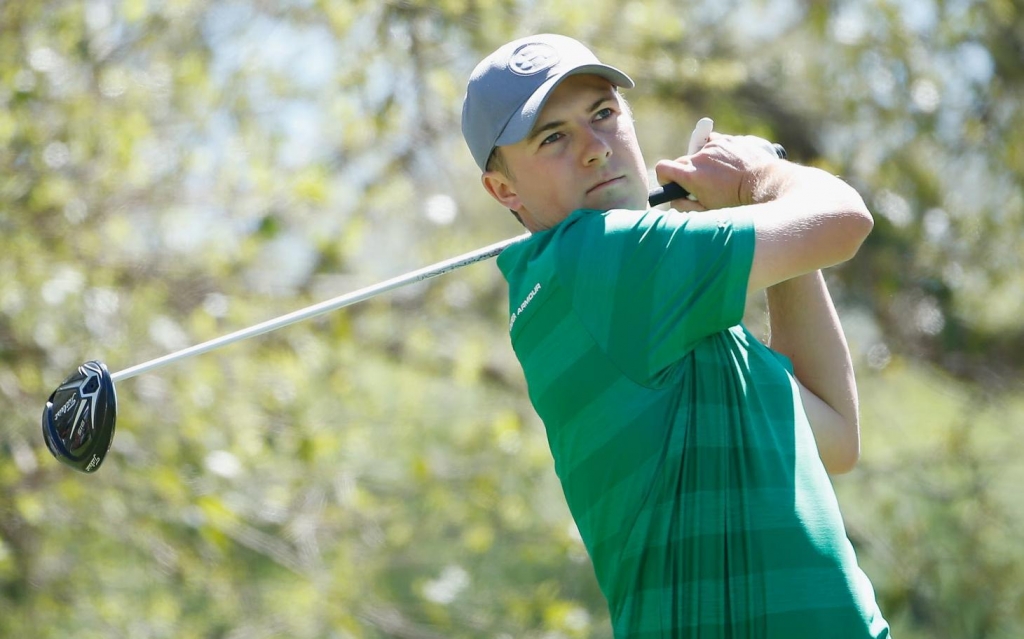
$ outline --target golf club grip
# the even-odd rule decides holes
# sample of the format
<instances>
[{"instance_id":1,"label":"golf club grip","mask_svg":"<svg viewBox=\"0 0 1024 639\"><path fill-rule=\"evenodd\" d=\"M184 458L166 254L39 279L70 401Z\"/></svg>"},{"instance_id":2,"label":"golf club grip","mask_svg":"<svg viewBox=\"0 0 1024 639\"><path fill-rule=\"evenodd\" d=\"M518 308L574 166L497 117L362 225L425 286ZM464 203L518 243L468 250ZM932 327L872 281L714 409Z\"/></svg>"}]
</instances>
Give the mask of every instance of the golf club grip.
<instances>
[{"instance_id":1,"label":"golf club grip","mask_svg":"<svg viewBox=\"0 0 1024 639\"><path fill-rule=\"evenodd\" d=\"M649 203L652 207L679 199L683 199L689 197L689 192L677 183L671 183L657 187L649 192ZM783 159L787 159L787 153L785 149L782 145L776 143L772 145L779 158Z\"/></svg>"}]
</instances>

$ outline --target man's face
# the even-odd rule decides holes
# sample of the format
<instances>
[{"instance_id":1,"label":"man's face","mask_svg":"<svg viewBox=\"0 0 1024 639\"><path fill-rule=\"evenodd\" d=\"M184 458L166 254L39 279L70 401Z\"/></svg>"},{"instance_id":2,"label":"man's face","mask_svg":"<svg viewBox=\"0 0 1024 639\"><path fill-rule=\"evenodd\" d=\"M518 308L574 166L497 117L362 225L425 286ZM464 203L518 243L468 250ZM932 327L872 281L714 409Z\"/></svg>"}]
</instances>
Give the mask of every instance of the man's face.
<instances>
[{"instance_id":1,"label":"man's face","mask_svg":"<svg viewBox=\"0 0 1024 639\"><path fill-rule=\"evenodd\" d=\"M551 228L577 209L607 210L616 208L643 209L647 207L648 177L631 117L620 95L607 80L593 75L580 75L567 78L553 91L541 112L530 135L516 144L500 147L509 175L494 171L485 172L482 178L485 188L503 205L517 212L530 232Z\"/></svg>"}]
</instances>

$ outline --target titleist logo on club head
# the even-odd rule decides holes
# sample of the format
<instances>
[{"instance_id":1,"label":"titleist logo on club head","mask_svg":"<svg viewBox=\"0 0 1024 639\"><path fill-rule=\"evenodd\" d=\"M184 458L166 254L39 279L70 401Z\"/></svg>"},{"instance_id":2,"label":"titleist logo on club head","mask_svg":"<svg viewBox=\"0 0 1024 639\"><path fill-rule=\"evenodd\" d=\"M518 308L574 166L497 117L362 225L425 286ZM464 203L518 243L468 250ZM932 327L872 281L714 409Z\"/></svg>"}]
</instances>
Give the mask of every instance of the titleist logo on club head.
<instances>
[{"instance_id":1,"label":"titleist logo on club head","mask_svg":"<svg viewBox=\"0 0 1024 639\"><path fill-rule=\"evenodd\" d=\"M517 48L509 60L509 68L516 74L525 76L537 74L557 64L560 58L558 52L550 45L543 43L529 43Z\"/></svg>"},{"instance_id":2,"label":"titleist logo on club head","mask_svg":"<svg viewBox=\"0 0 1024 639\"><path fill-rule=\"evenodd\" d=\"M68 401L53 415L55 420L59 419L65 414L71 410L77 403L77 396L72 396Z\"/></svg>"},{"instance_id":3,"label":"titleist logo on club head","mask_svg":"<svg viewBox=\"0 0 1024 639\"><path fill-rule=\"evenodd\" d=\"M85 468L85 472L90 472L98 466L100 462L100 457L97 455L93 455L93 456L89 463Z\"/></svg>"}]
</instances>

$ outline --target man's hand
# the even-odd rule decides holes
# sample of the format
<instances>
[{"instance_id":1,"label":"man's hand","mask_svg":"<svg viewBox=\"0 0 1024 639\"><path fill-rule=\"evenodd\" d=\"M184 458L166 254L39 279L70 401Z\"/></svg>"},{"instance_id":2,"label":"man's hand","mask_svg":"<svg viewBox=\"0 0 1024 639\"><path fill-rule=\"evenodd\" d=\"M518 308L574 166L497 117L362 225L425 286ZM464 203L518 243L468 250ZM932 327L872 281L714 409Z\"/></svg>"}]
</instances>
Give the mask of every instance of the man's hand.
<instances>
[{"instance_id":1,"label":"man's hand","mask_svg":"<svg viewBox=\"0 0 1024 639\"><path fill-rule=\"evenodd\" d=\"M707 144L696 153L675 160L659 162L656 169L659 182L675 182L697 197L697 201L675 200L672 205L679 211L698 211L739 207L730 212L753 221L755 229L755 249L748 282L748 292L754 292L840 263L853 257L873 226L873 219L861 196L844 181L817 168L801 166L778 158L769 144L757 137L712 134Z\"/></svg>"},{"instance_id":2,"label":"man's hand","mask_svg":"<svg viewBox=\"0 0 1024 639\"><path fill-rule=\"evenodd\" d=\"M662 160L656 166L656 173L659 183L676 182L695 196L696 200L676 200L671 203L674 209L682 211L701 211L764 202L775 198L785 182L785 170L777 168L783 165L768 142L753 136L735 136L712 133L708 143L696 153L679 157L675 160Z\"/></svg>"}]
</instances>

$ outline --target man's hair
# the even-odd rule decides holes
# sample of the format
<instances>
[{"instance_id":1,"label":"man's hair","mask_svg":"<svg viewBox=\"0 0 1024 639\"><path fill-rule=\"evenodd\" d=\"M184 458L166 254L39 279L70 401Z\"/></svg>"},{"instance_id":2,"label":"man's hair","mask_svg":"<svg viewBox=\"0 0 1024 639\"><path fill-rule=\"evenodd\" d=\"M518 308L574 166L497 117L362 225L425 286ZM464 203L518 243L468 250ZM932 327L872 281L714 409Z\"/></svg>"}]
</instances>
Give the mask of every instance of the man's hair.
<instances>
[{"instance_id":1,"label":"man's hair","mask_svg":"<svg viewBox=\"0 0 1024 639\"><path fill-rule=\"evenodd\" d=\"M487 161L485 170L489 172L492 171L500 173L504 176L510 178L514 177L499 147L495 147L492 151Z\"/></svg>"},{"instance_id":2,"label":"man's hair","mask_svg":"<svg viewBox=\"0 0 1024 639\"><path fill-rule=\"evenodd\" d=\"M493 171L501 174L510 179L514 178L510 168L499 147L495 147L488 158L485 168L488 172ZM512 214L519 222L525 226L520 216L516 211L509 209Z\"/></svg>"}]
</instances>

